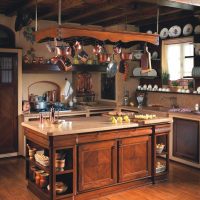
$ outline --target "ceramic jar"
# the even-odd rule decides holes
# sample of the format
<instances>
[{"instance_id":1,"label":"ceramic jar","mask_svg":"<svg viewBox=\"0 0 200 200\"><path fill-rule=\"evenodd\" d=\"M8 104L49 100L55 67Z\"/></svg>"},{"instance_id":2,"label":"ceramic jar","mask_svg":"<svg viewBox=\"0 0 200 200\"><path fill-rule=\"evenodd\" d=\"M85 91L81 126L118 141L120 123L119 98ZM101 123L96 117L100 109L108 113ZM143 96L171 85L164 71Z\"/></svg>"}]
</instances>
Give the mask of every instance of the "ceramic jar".
<instances>
[{"instance_id":1,"label":"ceramic jar","mask_svg":"<svg viewBox=\"0 0 200 200\"><path fill-rule=\"evenodd\" d=\"M41 174L40 175L40 183L39 184L41 188L46 188L49 182L49 174L47 173L43 173Z\"/></svg>"},{"instance_id":2,"label":"ceramic jar","mask_svg":"<svg viewBox=\"0 0 200 200\"><path fill-rule=\"evenodd\" d=\"M36 185L40 186L40 178L41 176L40 175L45 172L42 170L38 170L36 171L35 172L35 181Z\"/></svg>"}]
</instances>

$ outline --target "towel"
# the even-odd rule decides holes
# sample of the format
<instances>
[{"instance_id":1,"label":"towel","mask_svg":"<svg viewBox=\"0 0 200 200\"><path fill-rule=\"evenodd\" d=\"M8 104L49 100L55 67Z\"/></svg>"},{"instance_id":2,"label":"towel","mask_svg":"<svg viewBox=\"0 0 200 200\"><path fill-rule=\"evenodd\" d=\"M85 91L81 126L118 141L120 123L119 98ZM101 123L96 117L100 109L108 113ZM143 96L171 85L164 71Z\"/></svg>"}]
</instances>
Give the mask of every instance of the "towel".
<instances>
[{"instance_id":1,"label":"towel","mask_svg":"<svg viewBox=\"0 0 200 200\"><path fill-rule=\"evenodd\" d=\"M72 89L71 84L67 79L65 84L64 91L64 95L66 101L73 93L73 87Z\"/></svg>"}]
</instances>

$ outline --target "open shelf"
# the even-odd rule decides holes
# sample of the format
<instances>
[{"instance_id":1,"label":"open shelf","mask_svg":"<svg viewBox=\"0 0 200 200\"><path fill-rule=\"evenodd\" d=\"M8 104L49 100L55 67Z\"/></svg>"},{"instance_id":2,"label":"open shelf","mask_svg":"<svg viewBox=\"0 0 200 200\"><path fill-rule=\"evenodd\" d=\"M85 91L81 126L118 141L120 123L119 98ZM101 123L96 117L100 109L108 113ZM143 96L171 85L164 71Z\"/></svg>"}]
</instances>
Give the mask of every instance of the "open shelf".
<instances>
[{"instance_id":1,"label":"open shelf","mask_svg":"<svg viewBox=\"0 0 200 200\"><path fill-rule=\"evenodd\" d=\"M47 189L43 189L38 186L33 182L29 180L28 181L28 188L30 188L33 192L34 193L38 195L44 199L48 199L47 200L50 198L50 194L48 190Z\"/></svg>"},{"instance_id":2,"label":"open shelf","mask_svg":"<svg viewBox=\"0 0 200 200\"><path fill-rule=\"evenodd\" d=\"M186 93L178 92L174 92L168 91L170 92L160 91L154 91L142 90L138 90L136 91L143 92L156 93L163 93L172 94L176 94L189 95L200 95L200 94L196 93Z\"/></svg>"},{"instance_id":3,"label":"open shelf","mask_svg":"<svg viewBox=\"0 0 200 200\"><path fill-rule=\"evenodd\" d=\"M130 76L130 78L140 78L147 79L151 79L160 78L157 76L132 76L134 75Z\"/></svg>"},{"instance_id":4,"label":"open shelf","mask_svg":"<svg viewBox=\"0 0 200 200\"><path fill-rule=\"evenodd\" d=\"M45 172L49 173L50 169L49 171L49 167L46 167L35 161L35 159L26 158L26 160L27 160L33 165L34 165L40 169L45 171Z\"/></svg>"},{"instance_id":5,"label":"open shelf","mask_svg":"<svg viewBox=\"0 0 200 200\"><path fill-rule=\"evenodd\" d=\"M63 72L61 73L65 72L67 73L63 68L62 66L55 64L45 64L35 63L37 64L29 63L23 63L23 73L53 73L58 72L56 73ZM102 72L106 72L107 63L103 64L73 64L72 66L72 70L68 71L74 72L79 71L91 71Z\"/></svg>"},{"instance_id":6,"label":"open shelf","mask_svg":"<svg viewBox=\"0 0 200 200\"><path fill-rule=\"evenodd\" d=\"M56 175L60 175L69 173L73 173L73 169L69 170L59 171L56 171Z\"/></svg>"}]
</instances>

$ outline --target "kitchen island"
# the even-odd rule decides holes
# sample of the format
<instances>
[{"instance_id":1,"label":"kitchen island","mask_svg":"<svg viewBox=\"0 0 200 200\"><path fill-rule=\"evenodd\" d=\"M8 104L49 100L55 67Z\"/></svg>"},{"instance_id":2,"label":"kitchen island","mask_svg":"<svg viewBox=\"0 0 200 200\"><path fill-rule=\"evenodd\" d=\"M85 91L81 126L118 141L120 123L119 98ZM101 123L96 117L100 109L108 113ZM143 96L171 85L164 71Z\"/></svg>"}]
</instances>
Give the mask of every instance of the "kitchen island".
<instances>
[{"instance_id":1,"label":"kitchen island","mask_svg":"<svg viewBox=\"0 0 200 200\"><path fill-rule=\"evenodd\" d=\"M107 117L91 117L87 118L70 118L66 121L56 124L52 124L46 121L42 125L37 121L22 122L26 138L26 142L29 148L35 148L43 152L45 158L49 158L49 162L46 167L35 161L34 157L30 157L28 149L26 155L26 176L28 180L28 188L38 196L42 200L49 199L53 200L58 199L89 199L134 187L146 184L151 184L158 180L162 180L166 179L168 171L169 149L169 133L171 129L171 120L163 117L163 123L160 118L158 123L151 124L129 123L124 123L112 124ZM42 170L49 175L47 180L48 186L40 182L38 184L35 173L38 169ZM64 156L64 166L61 167L57 165L59 154ZM161 142L165 144L165 149L161 152L156 151L157 144ZM59 192L58 183L63 183L68 189ZM164 165L157 166L158 163L164 163Z\"/></svg>"}]
</instances>

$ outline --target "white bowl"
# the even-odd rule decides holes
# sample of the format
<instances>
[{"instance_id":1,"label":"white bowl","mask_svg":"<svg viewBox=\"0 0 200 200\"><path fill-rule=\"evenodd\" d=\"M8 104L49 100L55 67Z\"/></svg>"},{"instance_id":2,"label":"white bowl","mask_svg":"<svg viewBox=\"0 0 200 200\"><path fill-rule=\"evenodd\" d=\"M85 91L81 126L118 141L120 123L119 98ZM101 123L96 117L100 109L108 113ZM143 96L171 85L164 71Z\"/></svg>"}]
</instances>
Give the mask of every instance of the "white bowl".
<instances>
[{"instance_id":1,"label":"white bowl","mask_svg":"<svg viewBox=\"0 0 200 200\"><path fill-rule=\"evenodd\" d=\"M145 83L143 86L144 91L145 90L147 89L147 85Z\"/></svg>"}]
</instances>

